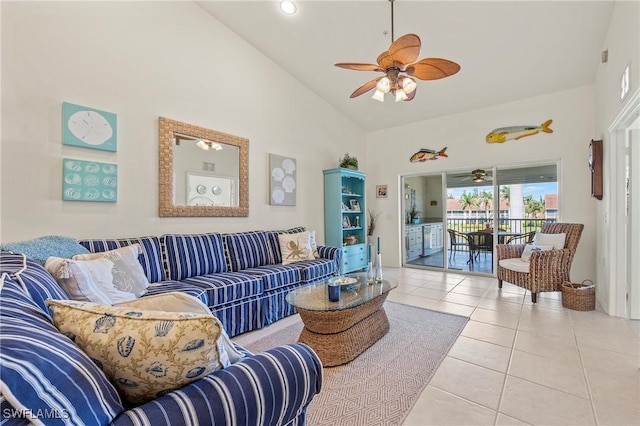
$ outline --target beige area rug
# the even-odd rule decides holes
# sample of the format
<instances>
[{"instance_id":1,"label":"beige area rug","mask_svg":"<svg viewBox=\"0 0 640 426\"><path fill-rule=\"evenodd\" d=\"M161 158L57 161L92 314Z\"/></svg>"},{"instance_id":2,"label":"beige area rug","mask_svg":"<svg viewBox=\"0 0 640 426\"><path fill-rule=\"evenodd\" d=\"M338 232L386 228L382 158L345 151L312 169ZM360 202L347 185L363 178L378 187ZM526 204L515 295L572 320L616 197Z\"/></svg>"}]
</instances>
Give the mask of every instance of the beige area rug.
<instances>
[{"instance_id":1,"label":"beige area rug","mask_svg":"<svg viewBox=\"0 0 640 426\"><path fill-rule=\"evenodd\" d=\"M324 368L324 377L322 389L309 406L307 422L309 426L364 425L401 425L403 421L468 321L466 317L432 311L386 301L384 307L390 322L390 332L353 361L343 366ZM255 353L283 344L296 342L303 323L299 322L245 345L247 349Z\"/></svg>"}]
</instances>

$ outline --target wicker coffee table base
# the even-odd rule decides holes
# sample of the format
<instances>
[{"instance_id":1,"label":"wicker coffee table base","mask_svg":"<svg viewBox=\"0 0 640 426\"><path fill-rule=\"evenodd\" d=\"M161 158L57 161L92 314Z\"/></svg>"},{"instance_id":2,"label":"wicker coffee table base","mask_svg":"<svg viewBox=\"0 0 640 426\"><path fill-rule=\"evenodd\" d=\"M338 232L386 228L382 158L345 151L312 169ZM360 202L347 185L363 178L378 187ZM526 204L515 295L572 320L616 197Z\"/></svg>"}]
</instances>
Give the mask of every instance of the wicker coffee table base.
<instances>
[{"instance_id":1,"label":"wicker coffee table base","mask_svg":"<svg viewBox=\"0 0 640 426\"><path fill-rule=\"evenodd\" d=\"M389 329L389 321L382 306L388 294L384 294L362 305L348 309L336 311L309 311L298 308L304 327L297 341L308 345L314 349L325 367L337 366L350 362L367 349L387 333Z\"/></svg>"}]
</instances>

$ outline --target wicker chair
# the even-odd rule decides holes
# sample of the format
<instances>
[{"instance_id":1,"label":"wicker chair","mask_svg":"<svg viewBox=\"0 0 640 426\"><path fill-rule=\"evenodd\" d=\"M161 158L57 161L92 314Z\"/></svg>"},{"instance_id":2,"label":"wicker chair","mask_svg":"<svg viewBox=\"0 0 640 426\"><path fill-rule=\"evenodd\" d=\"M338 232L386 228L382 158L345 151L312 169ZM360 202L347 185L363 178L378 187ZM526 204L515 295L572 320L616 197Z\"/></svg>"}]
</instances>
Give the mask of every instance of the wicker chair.
<instances>
[{"instance_id":1,"label":"wicker chair","mask_svg":"<svg viewBox=\"0 0 640 426\"><path fill-rule=\"evenodd\" d=\"M531 291L532 302L536 304L538 292L561 291L561 287L564 282L570 282L570 269L584 226L583 224L559 223L545 223L542 228L541 232L551 234L566 233L565 248L531 253L528 272L520 272L500 266L500 261L504 259L520 258L526 244L497 244L498 268L497 272L498 286L501 289L503 280Z\"/></svg>"},{"instance_id":2,"label":"wicker chair","mask_svg":"<svg viewBox=\"0 0 640 426\"><path fill-rule=\"evenodd\" d=\"M504 244L521 244L532 243L534 237L536 232L532 231L527 233L515 235L510 237L506 240Z\"/></svg>"}]
</instances>

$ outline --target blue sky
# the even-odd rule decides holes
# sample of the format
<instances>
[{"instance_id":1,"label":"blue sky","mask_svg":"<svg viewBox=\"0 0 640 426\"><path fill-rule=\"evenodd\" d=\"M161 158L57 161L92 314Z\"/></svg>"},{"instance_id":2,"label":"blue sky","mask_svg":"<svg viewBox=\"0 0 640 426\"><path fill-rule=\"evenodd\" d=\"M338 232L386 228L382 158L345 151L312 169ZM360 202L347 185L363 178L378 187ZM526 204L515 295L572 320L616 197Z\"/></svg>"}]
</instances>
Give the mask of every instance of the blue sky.
<instances>
[{"instance_id":1,"label":"blue sky","mask_svg":"<svg viewBox=\"0 0 640 426\"><path fill-rule=\"evenodd\" d=\"M544 200L544 194L557 194L557 182L552 182L550 183L544 183L524 184L523 189L523 196L532 195L534 200L538 200L541 196ZM463 188L451 188L447 190L447 195L453 195L453 199L459 199L464 190L471 193L477 189L479 192L486 191L490 191L493 189L491 185L487 186L483 186Z\"/></svg>"}]
</instances>

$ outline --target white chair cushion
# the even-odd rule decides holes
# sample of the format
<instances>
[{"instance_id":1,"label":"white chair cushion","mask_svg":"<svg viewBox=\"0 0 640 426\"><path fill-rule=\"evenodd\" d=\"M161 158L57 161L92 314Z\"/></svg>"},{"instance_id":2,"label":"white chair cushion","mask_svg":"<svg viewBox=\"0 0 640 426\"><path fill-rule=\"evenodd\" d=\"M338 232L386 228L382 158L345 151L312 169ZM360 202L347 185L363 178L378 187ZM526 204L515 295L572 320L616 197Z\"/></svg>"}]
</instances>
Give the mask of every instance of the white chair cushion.
<instances>
[{"instance_id":1,"label":"white chair cushion","mask_svg":"<svg viewBox=\"0 0 640 426\"><path fill-rule=\"evenodd\" d=\"M552 246L556 249L561 249L565 247L566 237L566 233L550 234L545 234L537 231L534 237L533 244L537 246Z\"/></svg>"},{"instance_id":2,"label":"white chair cushion","mask_svg":"<svg viewBox=\"0 0 640 426\"><path fill-rule=\"evenodd\" d=\"M513 271L525 273L529 273L530 263L523 261L519 258L510 258L504 259L499 260L499 266Z\"/></svg>"}]
</instances>

